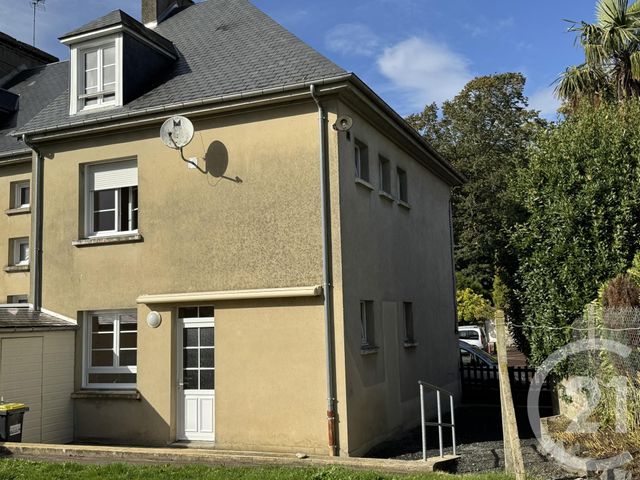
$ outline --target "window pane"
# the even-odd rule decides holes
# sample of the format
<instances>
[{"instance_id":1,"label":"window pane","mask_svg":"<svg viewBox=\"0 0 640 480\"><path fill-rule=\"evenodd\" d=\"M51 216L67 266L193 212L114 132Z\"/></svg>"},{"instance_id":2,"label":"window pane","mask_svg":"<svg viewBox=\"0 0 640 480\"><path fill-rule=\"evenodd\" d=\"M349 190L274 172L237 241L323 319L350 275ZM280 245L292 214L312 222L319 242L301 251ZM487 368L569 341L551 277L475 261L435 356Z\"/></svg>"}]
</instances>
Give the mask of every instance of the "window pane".
<instances>
[{"instance_id":1,"label":"window pane","mask_svg":"<svg viewBox=\"0 0 640 480\"><path fill-rule=\"evenodd\" d=\"M120 331L137 331L137 315L120 315Z\"/></svg>"},{"instance_id":2,"label":"window pane","mask_svg":"<svg viewBox=\"0 0 640 480\"><path fill-rule=\"evenodd\" d=\"M210 347L214 346L214 327L204 328L200 329L200 346Z\"/></svg>"},{"instance_id":3,"label":"window pane","mask_svg":"<svg viewBox=\"0 0 640 480\"><path fill-rule=\"evenodd\" d=\"M92 325L92 332L113 332L114 317L108 316L101 316L95 315L91 317Z\"/></svg>"},{"instance_id":4,"label":"window pane","mask_svg":"<svg viewBox=\"0 0 640 480\"><path fill-rule=\"evenodd\" d=\"M111 350L104 351L100 350L93 350L91 354L92 359L91 362L91 366L96 367L110 367L114 365L113 351Z\"/></svg>"},{"instance_id":5,"label":"window pane","mask_svg":"<svg viewBox=\"0 0 640 480\"><path fill-rule=\"evenodd\" d=\"M89 99L85 99L85 106L88 106L97 105L98 102L96 98L87 98ZM92 92L87 92L90 93Z\"/></svg>"},{"instance_id":6,"label":"window pane","mask_svg":"<svg viewBox=\"0 0 640 480\"><path fill-rule=\"evenodd\" d=\"M104 65L108 65L115 64L115 48L116 47L113 46L106 48L103 51L103 63Z\"/></svg>"},{"instance_id":7,"label":"window pane","mask_svg":"<svg viewBox=\"0 0 640 480\"><path fill-rule=\"evenodd\" d=\"M89 374L88 379L89 383L94 384L136 384L136 374L105 374L99 373L101 374Z\"/></svg>"},{"instance_id":8,"label":"window pane","mask_svg":"<svg viewBox=\"0 0 640 480\"><path fill-rule=\"evenodd\" d=\"M198 318L198 308L196 307L182 307L184 308L179 308L179 317L182 318Z\"/></svg>"},{"instance_id":9,"label":"window pane","mask_svg":"<svg viewBox=\"0 0 640 480\"><path fill-rule=\"evenodd\" d=\"M198 370L184 370L183 373L184 390L198 390Z\"/></svg>"},{"instance_id":10,"label":"window pane","mask_svg":"<svg viewBox=\"0 0 640 480\"><path fill-rule=\"evenodd\" d=\"M214 381L214 370L200 370L200 390L213 390L215 386Z\"/></svg>"},{"instance_id":11,"label":"window pane","mask_svg":"<svg viewBox=\"0 0 640 480\"><path fill-rule=\"evenodd\" d=\"M29 244L27 243L21 243L19 246L19 262L23 263L28 261L29 259Z\"/></svg>"},{"instance_id":12,"label":"window pane","mask_svg":"<svg viewBox=\"0 0 640 480\"><path fill-rule=\"evenodd\" d=\"M214 348L209 348L205 349L200 349L200 367L207 368L212 368L215 366L214 361Z\"/></svg>"},{"instance_id":13,"label":"window pane","mask_svg":"<svg viewBox=\"0 0 640 480\"><path fill-rule=\"evenodd\" d=\"M137 333L127 332L120 332L120 348L137 348Z\"/></svg>"},{"instance_id":14,"label":"window pane","mask_svg":"<svg viewBox=\"0 0 640 480\"><path fill-rule=\"evenodd\" d=\"M106 66L103 70L103 86L105 91L111 91L115 90L115 65L110 66Z\"/></svg>"},{"instance_id":15,"label":"window pane","mask_svg":"<svg viewBox=\"0 0 640 480\"><path fill-rule=\"evenodd\" d=\"M92 345L91 345L93 349L113 349L113 333L93 333L92 336Z\"/></svg>"},{"instance_id":16,"label":"window pane","mask_svg":"<svg viewBox=\"0 0 640 480\"><path fill-rule=\"evenodd\" d=\"M202 318L213 318L214 316L214 307L199 307L199 317Z\"/></svg>"},{"instance_id":17,"label":"window pane","mask_svg":"<svg viewBox=\"0 0 640 480\"><path fill-rule=\"evenodd\" d=\"M94 211L112 210L115 209L116 201L116 189L110 189L108 190L101 190L93 192L94 202Z\"/></svg>"},{"instance_id":18,"label":"window pane","mask_svg":"<svg viewBox=\"0 0 640 480\"><path fill-rule=\"evenodd\" d=\"M30 187L26 186L28 187L21 187L20 190L20 206L30 204Z\"/></svg>"},{"instance_id":19,"label":"window pane","mask_svg":"<svg viewBox=\"0 0 640 480\"><path fill-rule=\"evenodd\" d=\"M198 329L194 328L185 328L183 332L183 345L186 347L198 347Z\"/></svg>"},{"instance_id":20,"label":"window pane","mask_svg":"<svg viewBox=\"0 0 640 480\"><path fill-rule=\"evenodd\" d=\"M103 102L106 103L115 101L115 94L108 94L103 96Z\"/></svg>"},{"instance_id":21,"label":"window pane","mask_svg":"<svg viewBox=\"0 0 640 480\"><path fill-rule=\"evenodd\" d=\"M121 188L120 191L120 231L129 231L130 207L130 188Z\"/></svg>"},{"instance_id":22,"label":"window pane","mask_svg":"<svg viewBox=\"0 0 640 480\"><path fill-rule=\"evenodd\" d=\"M93 52L89 52L85 53L85 70L98 68L97 67L98 63L98 52L96 51L91 51Z\"/></svg>"},{"instance_id":23,"label":"window pane","mask_svg":"<svg viewBox=\"0 0 640 480\"><path fill-rule=\"evenodd\" d=\"M98 70L90 70L85 72L85 93L89 94L97 92Z\"/></svg>"},{"instance_id":24,"label":"window pane","mask_svg":"<svg viewBox=\"0 0 640 480\"><path fill-rule=\"evenodd\" d=\"M119 357L119 366L137 366L137 350L124 350L126 351L121 350Z\"/></svg>"},{"instance_id":25,"label":"window pane","mask_svg":"<svg viewBox=\"0 0 640 480\"><path fill-rule=\"evenodd\" d=\"M183 368L198 368L198 349L183 349Z\"/></svg>"},{"instance_id":26,"label":"window pane","mask_svg":"<svg viewBox=\"0 0 640 480\"><path fill-rule=\"evenodd\" d=\"M115 211L106 211L104 212L100 212L94 213L94 232L109 231L115 231Z\"/></svg>"}]
</instances>

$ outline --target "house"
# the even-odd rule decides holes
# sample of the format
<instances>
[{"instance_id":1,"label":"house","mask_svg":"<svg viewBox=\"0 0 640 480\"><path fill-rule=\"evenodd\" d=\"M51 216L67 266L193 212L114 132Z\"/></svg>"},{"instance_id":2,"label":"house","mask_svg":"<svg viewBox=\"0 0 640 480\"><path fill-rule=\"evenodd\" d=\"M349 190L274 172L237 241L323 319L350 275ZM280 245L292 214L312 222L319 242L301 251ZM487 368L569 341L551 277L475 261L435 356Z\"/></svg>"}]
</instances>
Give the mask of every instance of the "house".
<instances>
[{"instance_id":1,"label":"house","mask_svg":"<svg viewBox=\"0 0 640 480\"><path fill-rule=\"evenodd\" d=\"M115 444L168 445L178 441L210 441L219 449L298 452L358 456L385 439L419 423L418 379L425 380L455 392L459 387L450 205L451 188L464 179L360 79L319 54L245 0L178 1L142 0L142 23L118 10L60 37L70 50L69 87L12 134L33 147L30 311L76 320L72 437L77 441ZM194 123L194 139L182 150L168 148L158 137L163 122L178 114Z\"/></svg>"}]
</instances>

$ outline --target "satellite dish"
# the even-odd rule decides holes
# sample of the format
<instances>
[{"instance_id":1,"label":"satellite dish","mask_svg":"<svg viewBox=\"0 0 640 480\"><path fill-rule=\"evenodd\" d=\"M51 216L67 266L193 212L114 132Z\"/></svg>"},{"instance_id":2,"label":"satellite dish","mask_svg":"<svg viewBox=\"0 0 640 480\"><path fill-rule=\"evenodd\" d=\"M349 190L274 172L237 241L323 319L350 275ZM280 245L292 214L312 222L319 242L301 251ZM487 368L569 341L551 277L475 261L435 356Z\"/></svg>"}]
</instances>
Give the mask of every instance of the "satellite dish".
<instances>
[{"instance_id":1,"label":"satellite dish","mask_svg":"<svg viewBox=\"0 0 640 480\"><path fill-rule=\"evenodd\" d=\"M353 119L350 117L346 115L343 115L339 116L336 122L333 126L334 129L338 131L348 131L352 128L353 124Z\"/></svg>"},{"instance_id":2,"label":"satellite dish","mask_svg":"<svg viewBox=\"0 0 640 480\"><path fill-rule=\"evenodd\" d=\"M188 118L181 116L173 116L166 120L163 124L160 130L160 135L161 139L165 145L173 149L181 149L190 143L194 135L194 128L192 123Z\"/></svg>"}]
</instances>

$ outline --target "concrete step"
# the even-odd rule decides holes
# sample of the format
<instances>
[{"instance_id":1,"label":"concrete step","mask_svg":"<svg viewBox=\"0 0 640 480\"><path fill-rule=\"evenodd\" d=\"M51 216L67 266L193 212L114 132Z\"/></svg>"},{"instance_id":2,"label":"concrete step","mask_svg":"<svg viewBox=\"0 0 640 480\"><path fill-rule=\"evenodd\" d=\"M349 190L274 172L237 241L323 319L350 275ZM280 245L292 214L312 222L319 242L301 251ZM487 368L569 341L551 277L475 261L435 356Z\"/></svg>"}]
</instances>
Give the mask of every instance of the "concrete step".
<instances>
[{"instance_id":1,"label":"concrete step","mask_svg":"<svg viewBox=\"0 0 640 480\"><path fill-rule=\"evenodd\" d=\"M207 448L153 448L80 445L66 445L11 443L0 443L0 454L36 461L71 461L103 464L112 463L182 464L196 464L222 466L269 466L320 467L339 466L350 469L367 470L388 473L413 473L430 472L443 469L447 464L456 460L459 456L448 455L444 457L429 458L426 462L421 460L412 461L350 457L337 457L309 456L305 458L299 458L294 454L226 451Z\"/></svg>"}]
</instances>

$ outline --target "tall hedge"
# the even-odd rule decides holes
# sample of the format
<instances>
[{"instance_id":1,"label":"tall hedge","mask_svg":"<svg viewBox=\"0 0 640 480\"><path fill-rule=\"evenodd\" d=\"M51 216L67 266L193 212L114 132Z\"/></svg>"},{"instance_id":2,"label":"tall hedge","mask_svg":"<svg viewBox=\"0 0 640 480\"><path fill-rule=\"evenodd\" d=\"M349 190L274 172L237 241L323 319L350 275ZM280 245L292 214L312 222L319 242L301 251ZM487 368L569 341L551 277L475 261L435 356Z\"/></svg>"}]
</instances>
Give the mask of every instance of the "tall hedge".
<instances>
[{"instance_id":1,"label":"tall hedge","mask_svg":"<svg viewBox=\"0 0 640 480\"><path fill-rule=\"evenodd\" d=\"M530 344L532 361L537 364L571 338L571 329L553 330L545 327L565 327L581 316L585 305L597 296L599 287L607 280L628 269L640 244L640 101L633 100L624 104L585 106L539 136L530 149L528 164L517 172L516 193L526 211L527 220L517 225L511 239L519 259L517 293L523 308L521 320L526 326L524 332Z\"/></svg>"}]
</instances>

